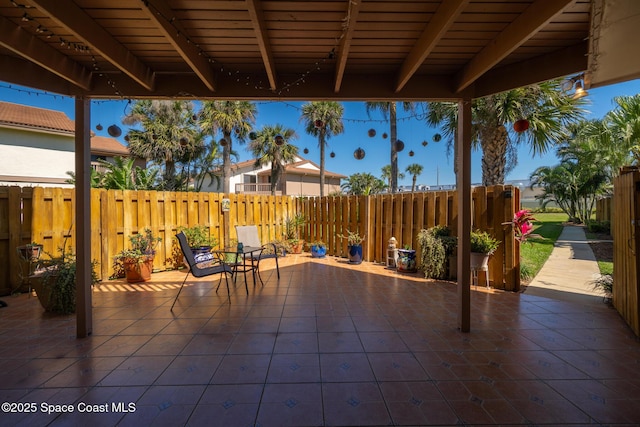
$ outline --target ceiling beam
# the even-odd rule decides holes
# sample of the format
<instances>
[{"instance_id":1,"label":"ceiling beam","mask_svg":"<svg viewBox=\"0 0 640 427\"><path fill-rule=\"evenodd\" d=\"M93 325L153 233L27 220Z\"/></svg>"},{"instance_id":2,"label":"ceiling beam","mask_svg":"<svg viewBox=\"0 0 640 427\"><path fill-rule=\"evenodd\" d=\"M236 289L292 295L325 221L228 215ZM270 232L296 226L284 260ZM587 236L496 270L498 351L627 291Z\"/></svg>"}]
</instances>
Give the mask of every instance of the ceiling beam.
<instances>
[{"instance_id":1,"label":"ceiling beam","mask_svg":"<svg viewBox=\"0 0 640 427\"><path fill-rule=\"evenodd\" d=\"M130 77L147 90L152 91L154 87L154 72L143 63L99 25L82 9L70 0L25 0L30 4L38 9L60 25L68 29L79 39L89 47L92 54L97 53Z\"/></svg>"},{"instance_id":2,"label":"ceiling beam","mask_svg":"<svg viewBox=\"0 0 640 427\"><path fill-rule=\"evenodd\" d=\"M37 64L21 58L5 55L0 55L0 81L10 82L15 84L48 92L71 96L77 95L82 93L82 89L74 83L48 70L44 70Z\"/></svg>"},{"instance_id":3,"label":"ceiling beam","mask_svg":"<svg viewBox=\"0 0 640 427\"><path fill-rule=\"evenodd\" d=\"M246 0L247 8L255 31L256 39L262 58L269 82L271 90L275 91L277 87L277 78L275 64L269 38L266 29L262 7L260 0Z\"/></svg>"},{"instance_id":4,"label":"ceiling beam","mask_svg":"<svg viewBox=\"0 0 640 427\"><path fill-rule=\"evenodd\" d=\"M404 61L398 74L396 85L396 92L400 91L414 74L429 55L457 18L468 4L470 0L443 1L435 13L418 40Z\"/></svg>"},{"instance_id":5,"label":"ceiling beam","mask_svg":"<svg viewBox=\"0 0 640 427\"><path fill-rule=\"evenodd\" d=\"M92 73L80 64L72 60L36 37L30 34L4 17L0 17L0 46L4 47L50 72L85 90L89 90L91 86ZM39 76L35 72L36 80Z\"/></svg>"},{"instance_id":6,"label":"ceiling beam","mask_svg":"<svg viewBox=\"0 0 640 427\"><path fill-rule=\"evenodd\" d=\"M476 80L524 43L575 0L537 0L509 25L489 44L480 52L457 74L454 91L458 92L469 86Z\"/></svg>"},{"instance_id":7,"label":"ceiling beam","mask_svg":"<svg viewBox=\"0 0 640 427\"><path fill-rule=\"evenodd\" d=\"M187 33L177 25L174 13L164 0L148 0L142 3L141 9L156 26L161 33L167 38L176 51L184 60L202 81L209 90L214 91L214 72L207 58L202 55L197 46L189 42L186 38L179 35Z\"/></svg>"},{"instance_id":8,"label":"ceiling beam","mask_svg":"<svg viewBox=\"0 0 640 427\"><path fill-rule=\"evenodd\" d=\"M486 73L473 84L474 96L478 98L528 85L583 72L588 69L588 62L589 42L585 41L579 44L558 50L554 52L492 70Z\"/></svg>"},{"instance_id":9,"label":"ceiling beam","mask_svg":"<svg viewBox=\"0 0 640 427\"><path fill-rule=\"evenodd\" d=\"M336 93L340 92L341 87L348 58L356 22L357 22L360 6L363 0L355 1L349 0L347 3L347 17L345 22L343 22L343 31L338 49L334 81L334 92Z\"/></svg>"}]
</instances>

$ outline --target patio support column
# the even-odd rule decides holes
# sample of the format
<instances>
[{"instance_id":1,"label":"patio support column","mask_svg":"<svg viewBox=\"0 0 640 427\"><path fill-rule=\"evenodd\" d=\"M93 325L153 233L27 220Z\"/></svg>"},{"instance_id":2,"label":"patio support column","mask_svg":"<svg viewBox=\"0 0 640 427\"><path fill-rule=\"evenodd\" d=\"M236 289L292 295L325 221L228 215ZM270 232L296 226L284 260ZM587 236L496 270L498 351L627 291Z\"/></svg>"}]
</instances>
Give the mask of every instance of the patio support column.
<instances>
[{"instance_id":1,"label":"patio support column","mask_svg":"<svg viewBox=\"0 0 640 427\"><path fill-rule=\"evenodd\" d=\"M471 99L465 99L458 102L458 124L456 140L457 147L456 164L457 168L456 185L458 200L458 215L457 232L458 236L457 255L457 277L459 308L458 320L460 331L465 332L470 332L470 243L471 221Z\"/></svg>"},{"instance_id":2,"label":"patio support column","mask_svg":"<svg viewBox=\"0 0 640 427\"><path fill-rule=\"evenodd\" d=\"M77 338L85 338L92 333L92 298L91 253L91 226L90 185L91 169L90 124L90 100L79 96L75 100L75 198L76 266L76 312Z\"/></svg>"}]
</instances>

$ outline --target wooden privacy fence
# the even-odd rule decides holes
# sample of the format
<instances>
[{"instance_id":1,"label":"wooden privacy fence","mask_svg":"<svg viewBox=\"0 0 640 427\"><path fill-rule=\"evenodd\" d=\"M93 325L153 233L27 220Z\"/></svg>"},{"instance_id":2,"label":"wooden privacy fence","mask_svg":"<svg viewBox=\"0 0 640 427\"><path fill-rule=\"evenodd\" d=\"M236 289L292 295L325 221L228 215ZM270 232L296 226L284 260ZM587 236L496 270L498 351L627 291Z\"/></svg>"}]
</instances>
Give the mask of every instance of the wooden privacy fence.
<instances>
[{"instance_id":1,"label":"wooden privacy fence","mask_svg":"<svg viewBox=\"0 0 640 427\"><path fill-rule=\"evenodd\" d=\"M613 198L609 196L610 197L604 197L596 200L596 221L612 221L613 215Z\"/></svg>"},{"instance_id":2,"label":"wooden privacy fence","mask_svg":"<svg viewBox=\"0 0 640 427\"><path fill-rule=\"evenodd\" d=\"M616 214L615 221L613 221L611 231L614 242L613 300L613 304L617 310L636 334L640 336L640 303L639 299L640 289L639 273L640 269L640 184L640 172L636 171L622 174L614 179L613 209Z\"/></svg>"},{"instance_id":3,"label":"wooden privacy fence","mask_svg":"<svg viewBox=\"0 0 640 427\"><path fill-rule=\"evenodd\" d=\"M392 236L397 238L401 247L406 244L419 251L415 237L421 229L446 224L457 234L457 196L455 191L297 199L287 196L258 196L212 193L135 191L91 189L91 257L96 261L99 278L104 281L112 275L112 260L117 253L129 246L128 237L149 228L164 240L157 249L154 266L157 271L169 268L179 262L174 236L180 226L204 225L219 242L224 242L226 228L230 239L236 238L235 225L257 225L263 242L282 239L284 219L299 212L305 216L306 223L301 229L301 237L307 241L322 240L327 243L329 255L347 256L347 241L338 237L350 230L365 235L364 260L384 263L388 239ZM64 244L73 253L75 244L74 223L75 202L73 189L0 187L0 256L10 261L0 276L0 293L6 294L20 285L23 266L15 247L34 241L44 245L44 252L55 255ZM519 204L519 190L511 185L473 188L473 227L487 231L503 243L490 260L490 282L496 287L516 291L519 286L519 249L514 240L511 228L502 223L510 222ZM220 211L223 198L230 199L230 210L226 216Z\"/></svg>"},{"instance_id":4,"label":"wooden privacy fence","mask_svg":"<svg viewBox=\"0 0 640 427\"><path fill-rule=\"evenodd\" d=\"M319 239L327 244L327 254L346 257L347 251L347 239L340 239L339 235L347 235L347 230L354 231L366 237L363 243L363 259L367 261L385 263L388 241L392 236L397 238L399 249L407 245L418 251L417 255L420 260L420 249L417 243L417 235L422 229L445 224L457 235L457 210L458 204L456 191L437 191L432 192L386 194L369 196L350 196L301 199L297 201L297 210L303 214L307 221L303 229L302 236L308 243ZM519 207L519 188L499 185L490 187L477 187L472 190L473 228L486 231L502 242L490 261L490 281L494 287L510 290L519 290L520 278L519 247L514 238L514 233L510 226L503 224L512 220L515 212Z\"/></svg>"}]
</instances>

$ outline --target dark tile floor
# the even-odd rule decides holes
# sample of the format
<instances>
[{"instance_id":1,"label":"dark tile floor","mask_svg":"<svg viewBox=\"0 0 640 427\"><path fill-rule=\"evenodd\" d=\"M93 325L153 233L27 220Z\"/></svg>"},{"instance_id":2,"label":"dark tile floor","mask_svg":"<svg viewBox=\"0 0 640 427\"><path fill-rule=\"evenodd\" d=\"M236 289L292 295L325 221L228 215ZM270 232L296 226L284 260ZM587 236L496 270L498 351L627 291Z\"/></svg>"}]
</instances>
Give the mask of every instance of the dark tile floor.
<instances>
[{"instance_id":1,"label":"dark tile floor","mask_svg":"<svg viewBox=\"0 0 640 427\"><path fill-rule=\"evenodd\" d=\"M75 317L44 315L37 299L23 295L3 298L10 306L0 309L0 401L19 403L0 413L0 425L92 425L293 426L440 425L640 425L640 343L614 309L595 299L588 303L472 288L472 332L463 334L457 330L457 295L454 283L426 281L417 275L402 275L375 264L352 266L337 257L314 261L307 254L281 259L281 280L277 280L272 259L263 262L264 286L251 286L247 297L241 277L229 300L221 287L219 295L207 280L189 280L172 313L169 309L184 274L178 271L153 274L152 282L132 286L116 280L94 287L94 333L87 339L75 339Z\"/></svg>"}]
</instances>

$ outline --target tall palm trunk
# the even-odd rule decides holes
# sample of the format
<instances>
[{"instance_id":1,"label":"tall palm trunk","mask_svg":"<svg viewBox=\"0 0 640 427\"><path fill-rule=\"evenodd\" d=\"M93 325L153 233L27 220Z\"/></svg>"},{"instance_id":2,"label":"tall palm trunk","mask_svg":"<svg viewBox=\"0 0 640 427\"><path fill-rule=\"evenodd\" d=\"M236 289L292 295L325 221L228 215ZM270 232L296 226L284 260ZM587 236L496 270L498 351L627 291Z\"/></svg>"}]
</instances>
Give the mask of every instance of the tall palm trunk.
<instances>
[{"instance_id":1,"label":"tall palm trunk","mask_svg":"<svg viewBox=\"0 0 640 427\"><path fill-rule=\"evenodd\" d=\"M482 161L482 182L484 186L503 184L505 179L505 174L508 138L508 134L504 125L499 125L495 126L488 126L481 131L481 145L483 154Z\"/></svg>"},{"instance_id":2,"label":"tall palm trunk","mask_svg":"<svg viewBox=\"0 0 640 427\"><path fill-rule=\"evenodd\" d=\"M395 102L391 102L389 106L390 128L391 152L391 193L396 193L398 186L398 167L396 146L397 136L397 127L396 104Z\"/></svg>"},{"instance_id":3,"label":"tall palm trunk","mask_svg":"<svg viewBox=\"0 0 640 427\"><path fill-rule=\"evenodd\" d=\"M223 136L227 143L223 148L223 194L230 194L231 161L230 155L231 153L232 147L231 132L224 131Z\"/></svg>"},{"instance_id":4,"label":"tall palm trunk","mask_svg":"<svg viewBox=\"0 0 640 427\"><path fill-rule=\"evenodd\" d=\"M324 197L325 183L325 144L326 146L325 139L325 130L326 129L322 128L319 133L320 151L320 197Z\"/></svg>"},{"instance_id":5,"label":"tall palm trunk","mask_svg":"<svg viewBox=\"0 0 640 427\"><path fill-rule=\"evenodd\" d=\"M412 190L410 191L414 192L415 190L415 188L417 180L417 175L413 175L412 184Z\"/></svg>"}]
</instances>

